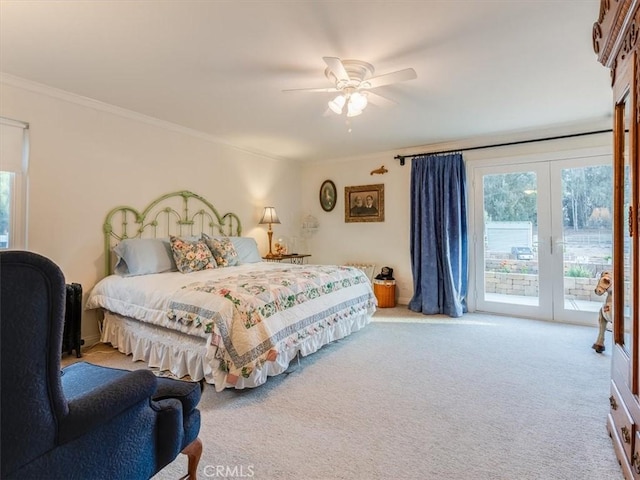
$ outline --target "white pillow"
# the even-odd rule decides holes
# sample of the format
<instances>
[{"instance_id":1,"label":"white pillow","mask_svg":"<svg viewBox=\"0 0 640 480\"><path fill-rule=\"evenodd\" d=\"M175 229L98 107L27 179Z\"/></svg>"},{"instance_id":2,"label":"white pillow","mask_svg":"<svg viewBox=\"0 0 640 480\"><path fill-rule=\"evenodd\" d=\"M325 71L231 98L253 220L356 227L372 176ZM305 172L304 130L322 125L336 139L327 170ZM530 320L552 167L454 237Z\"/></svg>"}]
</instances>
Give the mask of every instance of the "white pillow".
<instances>
[{"instance_id":1,"label":"white pillow","mask_svg":"<svg viewBox=\"0 0 640 480\"><path fill-rule=\"evenodd\" d=\"M127 276L150 274L177 270L168 239L157 239L153 238L145 239L135 238L135 239L123 239L113 250L117 257L117 261L114 270L116 274Z\"/></svg>"},{"instance_id":2,"label":"white pillow","mask_svg":"<svg viewBox=\"0 0 640 480\"><path fill-rule=\"evenodd\" d=\"M240 264L249 263L255 263L263 261L263 260L258 250L257 243L255 239L251 237L229 237L235 248L238 254L238 260Z\"/></svg>"}]
</instances>

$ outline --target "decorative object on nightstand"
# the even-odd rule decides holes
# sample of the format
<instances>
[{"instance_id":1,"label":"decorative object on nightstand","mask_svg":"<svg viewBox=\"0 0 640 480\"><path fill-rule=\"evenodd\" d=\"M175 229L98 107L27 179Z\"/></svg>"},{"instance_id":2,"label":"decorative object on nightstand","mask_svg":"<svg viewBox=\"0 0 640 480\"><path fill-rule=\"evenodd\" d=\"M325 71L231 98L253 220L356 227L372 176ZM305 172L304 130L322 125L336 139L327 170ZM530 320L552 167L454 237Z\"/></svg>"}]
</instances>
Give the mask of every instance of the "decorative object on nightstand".
<instances>
[{"instance_id":1,"label":"decorative object on nightstand","mask_svg":"<svg viewBox=\"0 0 640 480\"><path fill-rule=\"evenodd\" d=\"M268 231L267 231L269 243L269 252L266 256L266 258L272 258L276 256L272 251L272 239L273 233L271 225L274 224L279 224L281 223L277 215L276 211L274 207L269 206L264 208L264 212L259 224L268 224Z\"/></svg>"},{"instance_id":2,"label":"decorative object on nightstand","mask_svg":"<svg viewBox=\"0 0 640 480\"><path fill-rule=\"evenodd\" d=\"M279 237L274 244L274 248L275 252L274 255L277 256L285 255L289 253L288 247L288 243L286 239L282 237Z\"/></svg>"}]
</instances>

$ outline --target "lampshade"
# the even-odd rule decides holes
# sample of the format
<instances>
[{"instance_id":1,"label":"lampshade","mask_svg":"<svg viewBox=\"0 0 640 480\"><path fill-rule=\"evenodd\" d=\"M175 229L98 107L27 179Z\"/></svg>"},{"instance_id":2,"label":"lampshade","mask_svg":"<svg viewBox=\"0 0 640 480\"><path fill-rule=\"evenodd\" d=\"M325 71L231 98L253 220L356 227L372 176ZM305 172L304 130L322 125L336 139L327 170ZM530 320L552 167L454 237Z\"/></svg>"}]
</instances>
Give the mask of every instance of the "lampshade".
<instances>
[{"instance_id":1,"label":"lampshade","mask_svg":"<svg viewBox=\"0 0 640 480\"><path fill-rule=\"evenodd\" d=\"M269 206L264 208L264 212L262 218L258 224L279 224L281 223L277 215L276 211L274 207Z\"/></svg>"},{"instance_id":2,"label":"lampshade","mask_svg":"<svg viewBox=\"0 0 640 480\"><path fill-rule=\"evenodd\" d=\"M329 102L328 103L329 108L335 113L339 115L342 114L342 111L346 101L346 99L344 95L339 95Z\"/></svg>"},{"instance_id":3,"label":"lampshade","mask_svg":"<svg viewBox=\"0 0 640 480\"><path fill-rule=\"evenodd\" d=\"M347 113L347 117L352 117L360 115L362 112L362 110L358 109L353 106L351 102L348 105Z\"/></svg>"},{"instance_id":4,"label":"lampshade","mask_svg":"<svg viewBox=\"0 0 640 480\"><path fill-rule=\"evenodd\" d=\"M353 117L361 114L368 104L368 99L366 93L348 90L346 94L340 94L328 103L329 108L335 113L339 115L343 113L345 105L347 106L347 117Z\"/></svg>"},{"instance_id":5,"label":"lampshade","mask_svg":"<svg viewBox=\"0 0 640 480\"><path fill-rule=\"evenodd\" d=\"M349 99L349 105L353 107L354 109L362 111L367 106L368 102L367 95L364 93L358 92L354 92Z\"/></svg>"}]
</instances>

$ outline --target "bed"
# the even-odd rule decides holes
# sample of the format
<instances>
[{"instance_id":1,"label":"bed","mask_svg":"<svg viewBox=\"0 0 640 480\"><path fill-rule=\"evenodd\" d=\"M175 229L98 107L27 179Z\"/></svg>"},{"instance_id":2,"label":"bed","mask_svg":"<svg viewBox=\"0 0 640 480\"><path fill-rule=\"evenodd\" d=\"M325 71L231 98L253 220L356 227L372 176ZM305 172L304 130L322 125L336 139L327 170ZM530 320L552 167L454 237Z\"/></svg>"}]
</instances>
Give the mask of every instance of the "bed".
<instances>
[{"instance_id":1,"label":"bed","mask_svg":"<svg viewBox=\"0 0 640 480\"><path fill-rule=\"evenodd\" d=\"M109 212L104 223L105 277L91 289L84 308L103 311L100 327L102 342L110 344L121 352L180 378L188 376L193 380L204 380L220 391L226 388L242 389L262 385L269 377L285 372L296 355L307 356L329 343L345 337L367 326L376 308L376 301L369 279L358 267L327 265L303 265L262 261L254 238L243 237L240 218L234 212L221 215L211 203L193 192L181 191L161 196L141 210L125 206L117 207Z\"/></svg>"}]
</instances>

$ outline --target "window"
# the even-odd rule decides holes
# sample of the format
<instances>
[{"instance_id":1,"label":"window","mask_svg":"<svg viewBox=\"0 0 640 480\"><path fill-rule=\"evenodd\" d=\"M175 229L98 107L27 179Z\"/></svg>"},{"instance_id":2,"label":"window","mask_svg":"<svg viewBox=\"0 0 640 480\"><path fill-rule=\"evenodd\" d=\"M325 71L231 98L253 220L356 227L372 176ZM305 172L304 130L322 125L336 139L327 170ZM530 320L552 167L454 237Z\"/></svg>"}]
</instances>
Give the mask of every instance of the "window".
<instances>
[{"instance_id":1,"label":"window","mask_svg":"<svg viewBox=\"0 0 640 480\"><path fill-rule=\"evenodd\" d=\"M28 146L28 127L26 123L0 117L0 249L17 248L27 248L27 216Z\"/></svg>"},{"instance_id":2,"label":"window","mask_svg":"<svg viewBox=\"0 0 640 480\"><path fill-rule=\"evenodd\" d=\"M474 190L474 228L483 233L475 243L475 272L476 305L478 310L574 323L589 324L595 321L603 300L593 293L599 273L610 268L612 241L611 223L613 175L610 153L552 153L549 158L519 163L509 158L492 160L473 168Z\"/></svg>"}]
</instances>

